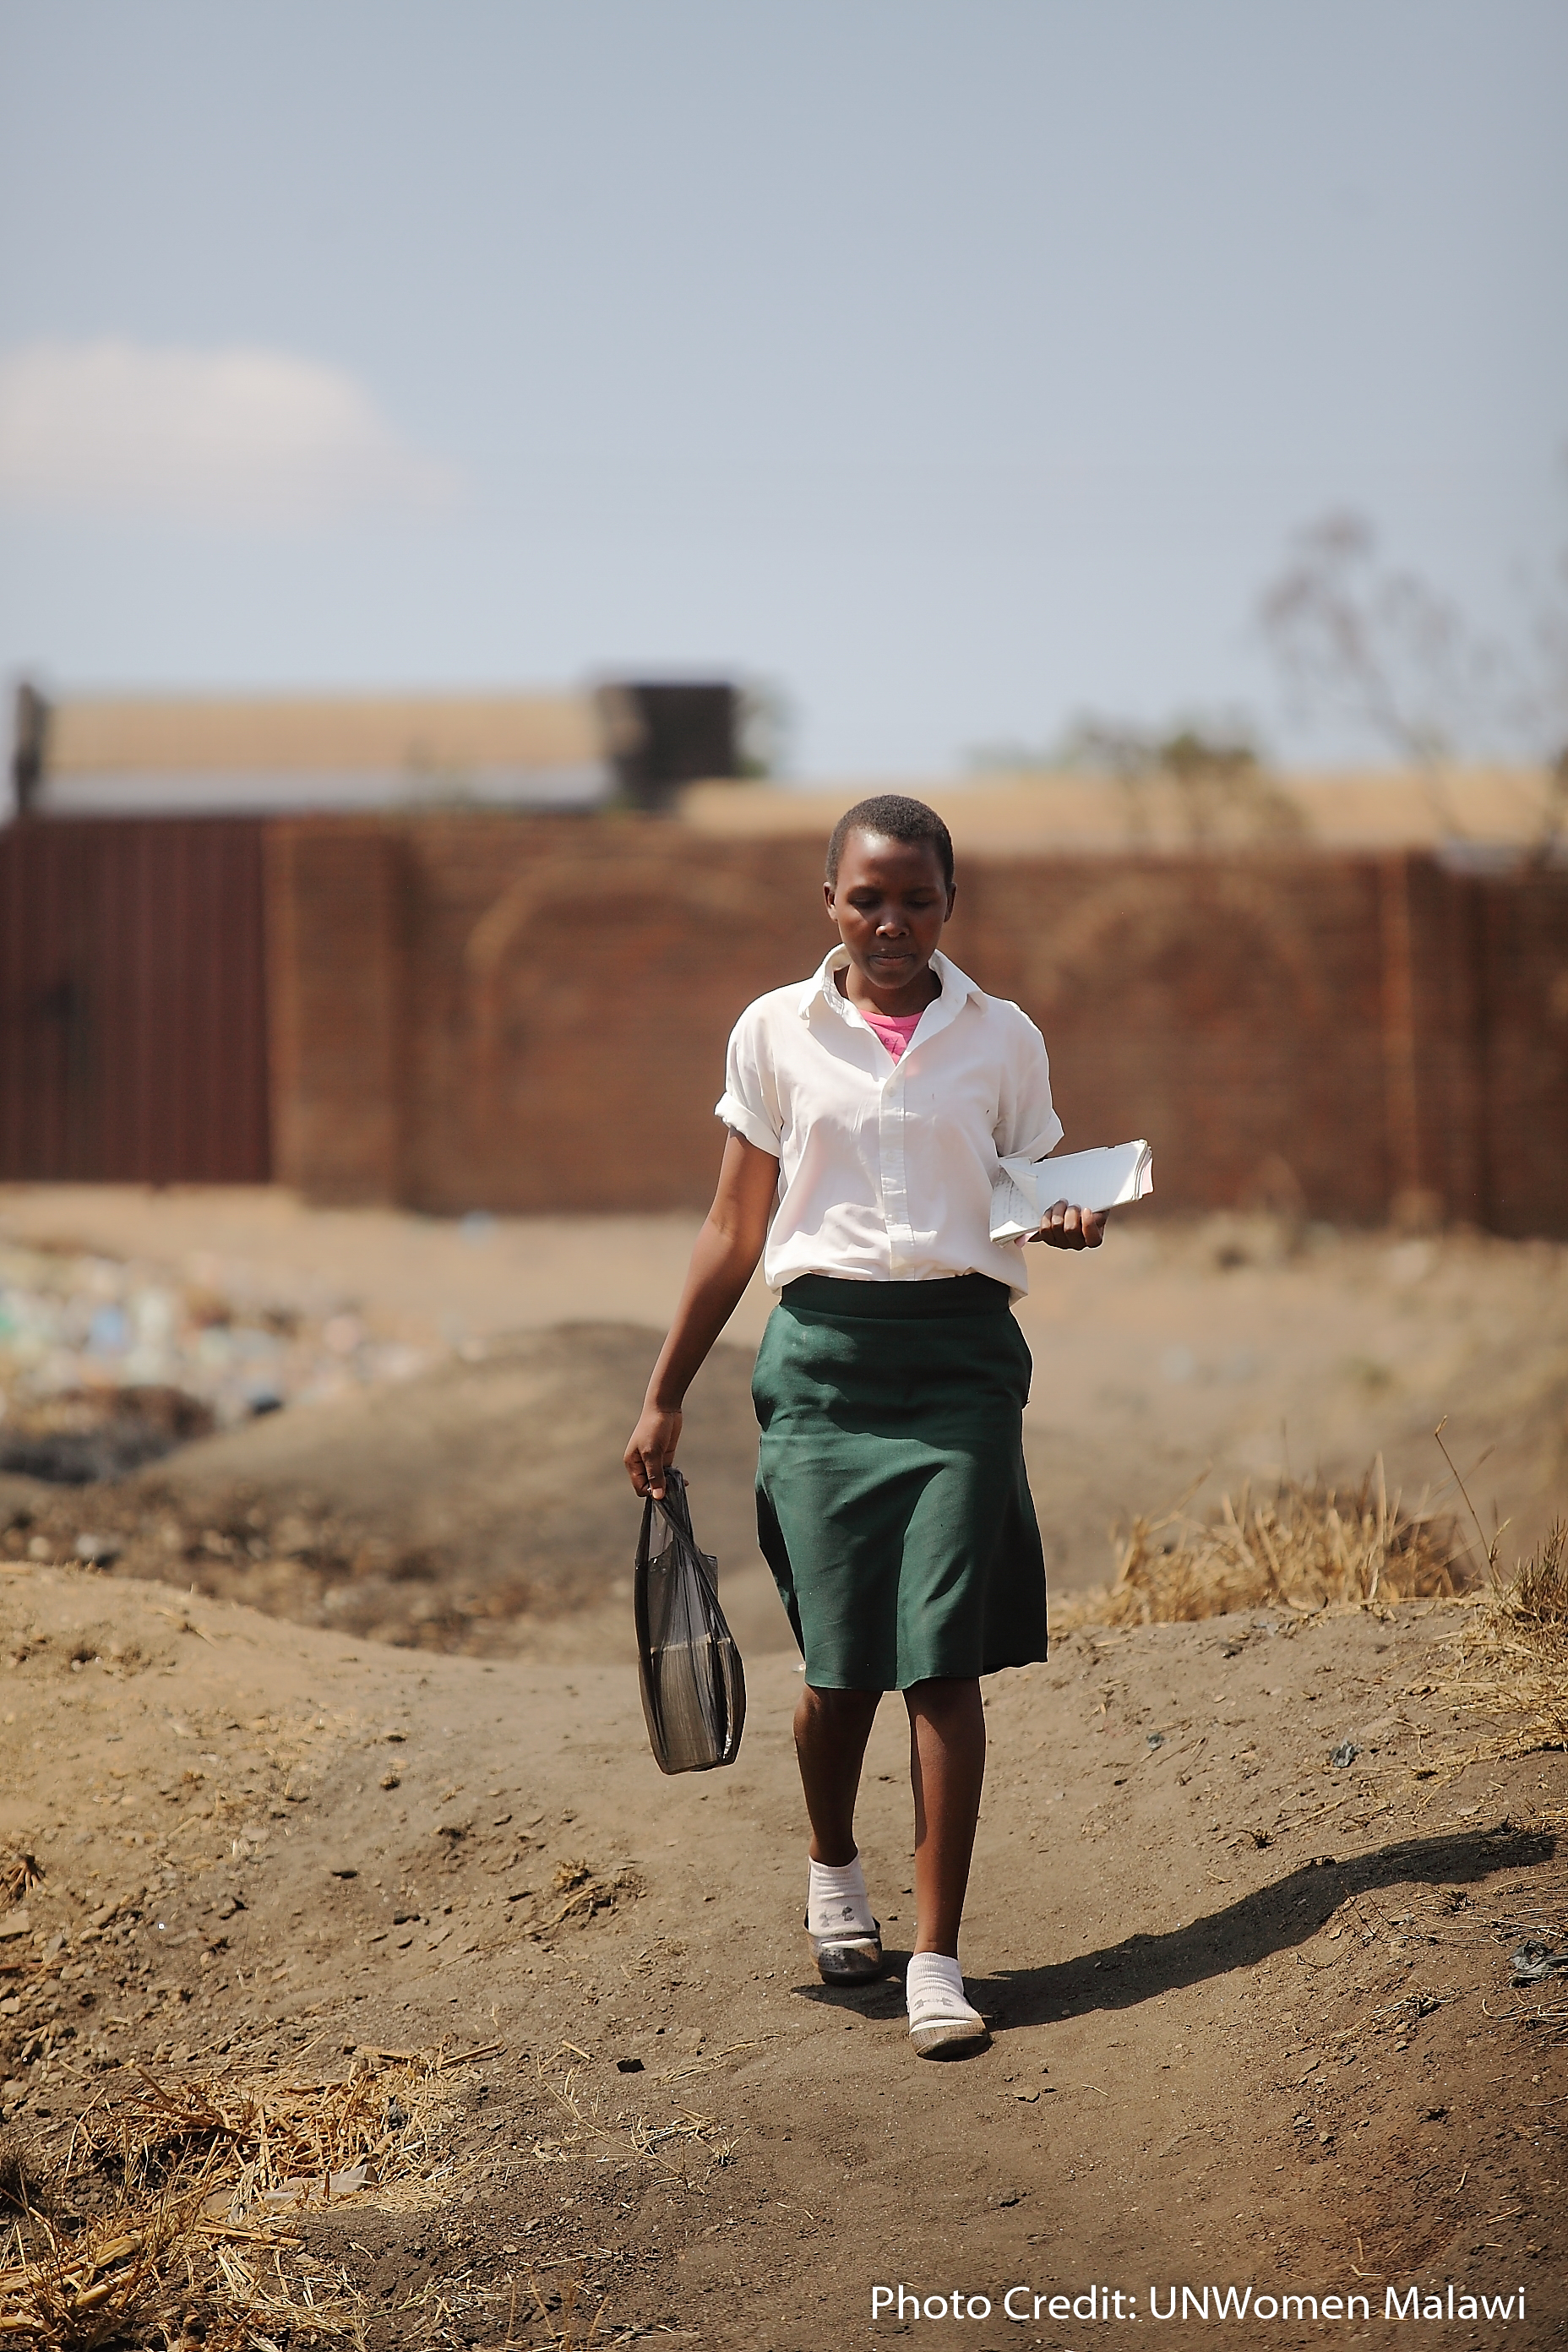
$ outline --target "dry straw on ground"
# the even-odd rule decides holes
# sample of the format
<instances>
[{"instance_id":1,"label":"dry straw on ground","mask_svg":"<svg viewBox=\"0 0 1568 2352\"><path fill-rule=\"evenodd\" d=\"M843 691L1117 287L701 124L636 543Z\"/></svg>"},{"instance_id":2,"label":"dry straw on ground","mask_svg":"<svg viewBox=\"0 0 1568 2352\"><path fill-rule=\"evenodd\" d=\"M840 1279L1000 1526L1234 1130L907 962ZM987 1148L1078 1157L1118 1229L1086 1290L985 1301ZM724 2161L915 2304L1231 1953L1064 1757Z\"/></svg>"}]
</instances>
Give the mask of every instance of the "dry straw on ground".
<instances>
[{"instance_id":1,"label":"dry straw on ground","mask_svg":"<svg viewBox=\"0 0 1568 2352\"><path fill-rule=\"evenodd\" d=\"M503 2053L493 2044L458 2054L384 2051L360 2054L345 2080L306 2082L284 2074L183 2069L178 2078L139 2068L134 2088L103 2095L77 2120L65 2160L44 2188L0 2151L0 2202L9 2201L8 2230L0 2242L0 2348L13 2341L46 2352L89 2352L132 2345L218 2352L362 2346L365 2306L345 2274L311 2264L292 2226L301 2213L371 2197L383 2210L421 2204L450 2187L456 2169L444 2080L460 2067ZM536 2059L535 2074L555 2127L532 2140L537 2166L595 2160L645 2168L697 2192L734 2158L735 2143L712 2118L683 2108L657 2122L637 2108L606 2113L583 2096L580 2072L571 2067L559 2081ZM557 2347L605 2343L603 2296L589 2305L576 2290L559 2309L534 2284L540 2321ZM404 2312L408 2341L426 2340L441 2313L419 2304ZM566 2043L555 2061L585 2053Z\"/></svg>"},{"instance_id":2,"label":"dry straw on ground","mask_svg":"<svg viewBox=\"0 0 1568 2352\"><path fill-rule=\"evenodd\" d=\"M1110 1588L1067 1603L1054 1614L1059 1626L1190 1622L1269 1604L1304 1613L1336 1604L1458 1596L1475 1578L1454 1519L1406 1508L1386 1494L1381 1455L1353 1493L1284 1477L1269 1496L1256 1498L1247 1486L1200 1522L1186 1514L1187 1496L1162 1519L1136 1518L1119 1546L1117 1572Z\"/></svg>"},{"instance_id":3,"label":"dry straw on ground","mask_svg":"<svg viewBox=\"0 0 1568 2352\"><path fill-rule=\"evenodd\" d=\"M660 2124L651 2123L640 2109L623 2109L605 2119L596 2103L585 2106L580 2093L580 2071L569 2067L559 2083L551 2079L542 2062L535 2060L538 2086L556 2116L556 2132L535 2137L531 2151L538 2165L564 2162L598 2147L641 2160L689 2188L701 2186L708 2174L732 2162L737 2146L710 2117L682 2109ZM761 2045L747 2042L715 2055L729 2056ZM689 2160L700 2152L706 2158L700 2171L695 2173ZM677 2080L685 2069L654 2079L663 2084ZM699 2062L689 2071L703 2071Z\"/></svg>"},{"instance_id":4,"label":"dry straw on ground","mask_svg":"<svg viewBox=\"0 0 1568 2352\"><path fill-rule=\"evenodd\" d=\"M200 2310L207 2352L285 2337L291 2347L353 2344L360 2338L359 2303L343 2283L283 2265L282 2256L300 2248L287 2231L290 2213L425 2178L442 2155L440 2077L485 2051L453 2058L443 2053L376 2053L341 2082L302 2083L268 2074L230 2081L210 2074L172 2081L141 2070L138 2086L121 2097L106 2095L79 2118L45 2213L24 2193L0 2258L0 2342L17 2341L55 2352L89 2352L161 2326L171 2344L182 2337L181 2311Z\"/></svg>"},{"instance_id":5,"label":"dry straw on ground","mask_svg":"<svg viewBox=\"0 0 1568 2352\"><path fill-rule=\"evenodd\" d=\"M1561 1521L1506 1582L1494 1573L1490 1587L1457 1637L1453 1699L1468 1721L1494 1723L1499 1727L1464 1752L1463 1763L1500 1761L1549 1750L1568 1750L1568 1523Z\"/></svg>"}]
</instances>

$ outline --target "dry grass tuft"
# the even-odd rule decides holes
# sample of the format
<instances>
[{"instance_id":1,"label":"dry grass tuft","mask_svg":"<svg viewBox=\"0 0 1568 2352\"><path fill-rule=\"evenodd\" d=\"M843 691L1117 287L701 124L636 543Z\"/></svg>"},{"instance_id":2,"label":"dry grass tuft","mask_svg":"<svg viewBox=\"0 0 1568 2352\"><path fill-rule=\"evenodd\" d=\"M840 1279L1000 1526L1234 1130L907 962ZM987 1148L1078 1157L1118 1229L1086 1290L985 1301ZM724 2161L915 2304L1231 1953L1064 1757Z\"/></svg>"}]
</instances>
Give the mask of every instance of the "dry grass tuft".
<instances>
[{"instance_id":1,"label":"dry grass tuft","mask_svg":"<svg viewBox=\"0 0 1568 2352\"><path fill-rule=\"evenodd\" d=\"M47 2204L47 2188L27 2150L8 2132L0 2133L0 2214L25 2213Z\"/></svg>"},{"instance_id":2,"label":"dry grass tuft","mask_svg":"<svg viewBox=\"0 0 1568 2352\"><path fill-rule=\"evenodd\" d=\"M41 1865L31 1853L9 1853L0 1855L0 1908L7 1907L23 1900L31 1889L41 1882L44 1873Z\"/></svg>"},{"instance_id":3,"label":"dry grass tuft","mask_svg":"<svg viewBox=\"0 0 1568 2352\"><path fill-rule=\"evenodd\" d=\"M360 2058L346 2081L303 2083L265 2074L231 2081L211 2074L172 2082L142 2070L142 2084L121 2098L104 2097L79 2120L45 2215L26 2188L0 2265L0 2345L16 2340L47 2352L89 2352L116 2343L196 2340L180 2313L198 2313L204 2352L234 2352L265 2343L339 2347L363 2341L359 2300L343 2281L283 2263L300 2243L278 2230L293 2213L427 2178L444 2153L439 2079L464 2059L432 2051Z\"/></svg>"},{"instance_id":4,"label":"dry grass tuft","mask_svg":"<svg viewBox=\"0 0 1568 2352\"><path fill-rule=\"evenodd\" d=\"M1457 1667L1452 1692L1462 1712L1472 1719L1499 1721L1505 1727L1442 1764L1445 1777L1472 1763L1500 1761L1543 1751L1568 1749L1568 1523L1559 1521L1509 1580L1497 1579L1456 1640Z\"/></svg>"},{"instance_id":5,"label":"dry grass tuft","mask_svg":"<svg viewBox=\"0 0 1568 2352\"><path fill-rule=\"evenodd\" d=\"M558 1860L553 1874L551 1893L557 1899L546 1915L536 1906L526 1932L537 1939L554 1933L570 1921L584 1926L598 1913L613 1910L619 1899L634 1897L642 1892L642 1883L637 1873L626 1866L603 1874L585 1858Z\"/></svg>"},{"instance_id":6,"label":"dry grass tuft","mask_svg":"<svg viewBox=\"0 0 1568 2352\"><path fill-rule=\"evenodd\" d=\"M1493 1601L1493 1615L1523 1633L1539 1645L1557 1648L1568 1646L1568 1523L1559 1519L1529 1559L1521 1563L1511 1580L1500 1587Z\"/></svg>"},{"instance_id":7,"label":"dry grass tuft","mask_svg":"<svg viewBox=\"0 0 1568 2352\"><path fill-rule=\"evenodd\" d=\"M1352 1495L1286 1477L1266 1499L1254 1499L1249 1486L1226 1496L1205 1521L1192 1519L1184 1501L1161 1520L1136 1518L1118 1548L1117 1574L1109 1589L1074 1600L1054 1614L1060 1626L1192 1622L1262 1605L1282 1606L1305 1613L1334 1604L1458 1596L1475 1579L1453 1519L1408 1510L1386 1494L1381 1455Z\"/></svg>"}]
</instances>

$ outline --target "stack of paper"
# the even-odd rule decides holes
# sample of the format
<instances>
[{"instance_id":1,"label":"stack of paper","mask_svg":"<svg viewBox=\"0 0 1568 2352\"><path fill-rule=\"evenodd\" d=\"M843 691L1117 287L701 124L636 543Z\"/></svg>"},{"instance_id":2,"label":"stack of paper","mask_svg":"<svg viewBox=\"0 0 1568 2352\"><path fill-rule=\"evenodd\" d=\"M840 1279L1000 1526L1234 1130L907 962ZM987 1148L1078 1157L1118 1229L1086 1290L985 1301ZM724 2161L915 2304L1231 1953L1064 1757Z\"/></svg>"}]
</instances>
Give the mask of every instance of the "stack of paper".
<instances>
[{"instance_id":1,"label":"stack of paper","mask_svg":"<svg viewBox=\"0 0 1568 2352\"><path fill-rule=\"evenodd\" d=\"M1018 1238L1037 1232L1046 1213L1058 1201L1089 1211L1102 1211L1141 1200L1152 1191L1152 1147L1141 1139L1115 1147L1106 1147L1032 1161L1021 1157L1003 1158L994 1182L990 1230L994 1242Z\"/></svg>"}]
</instances>

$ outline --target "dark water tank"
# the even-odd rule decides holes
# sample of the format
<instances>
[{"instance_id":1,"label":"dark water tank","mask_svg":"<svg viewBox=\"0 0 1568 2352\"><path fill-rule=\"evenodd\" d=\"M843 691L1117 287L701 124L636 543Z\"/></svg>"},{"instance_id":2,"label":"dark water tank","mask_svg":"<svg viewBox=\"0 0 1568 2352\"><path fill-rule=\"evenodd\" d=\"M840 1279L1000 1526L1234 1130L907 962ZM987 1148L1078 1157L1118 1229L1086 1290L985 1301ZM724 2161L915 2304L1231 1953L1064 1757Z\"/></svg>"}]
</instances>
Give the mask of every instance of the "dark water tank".
<instances>
[{"instance_id":1,"label":"dark water tank","mask_svg":"<svg viewBox=\"0 0 1568 2352\"><path fill-rule=\"evenodd\" d=\"M737 778L741 765L741 698L737 687L728 682L619 682L600 688L599 702L620 792L635 806L647 810L668 809L682 786L697 781Z\"/></svg>"}]
</instances>

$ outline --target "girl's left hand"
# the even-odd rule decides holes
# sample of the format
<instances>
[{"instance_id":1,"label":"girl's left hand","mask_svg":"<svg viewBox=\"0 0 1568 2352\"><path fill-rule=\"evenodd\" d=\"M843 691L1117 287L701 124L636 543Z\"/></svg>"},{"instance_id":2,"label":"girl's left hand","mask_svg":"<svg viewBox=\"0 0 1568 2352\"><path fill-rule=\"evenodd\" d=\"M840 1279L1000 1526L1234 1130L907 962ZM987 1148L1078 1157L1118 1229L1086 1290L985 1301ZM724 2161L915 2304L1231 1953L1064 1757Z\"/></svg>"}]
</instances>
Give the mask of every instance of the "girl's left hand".
<instances>
[{"instance_id":1,"label":"girl's left hand","mask_svg":"<svg viewBox=\"0 0 1568 2352\"><path fill-rule=\"evenodd\" d=\"M1100 1247L1103 1239L1108 1212L1090 1212L1058 1200L1046 1213L1039 1230L1030 1238L1054 1247L1074 1251Z\"/></svg>"}]
</instances>

